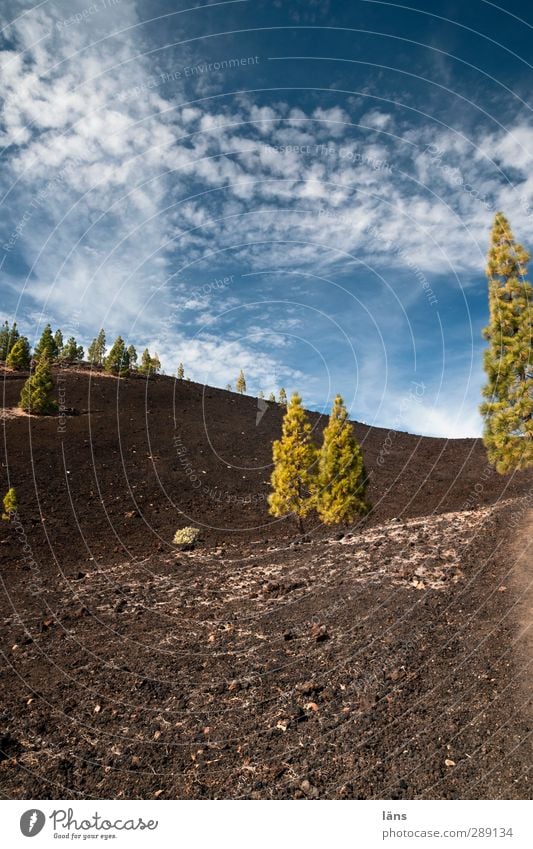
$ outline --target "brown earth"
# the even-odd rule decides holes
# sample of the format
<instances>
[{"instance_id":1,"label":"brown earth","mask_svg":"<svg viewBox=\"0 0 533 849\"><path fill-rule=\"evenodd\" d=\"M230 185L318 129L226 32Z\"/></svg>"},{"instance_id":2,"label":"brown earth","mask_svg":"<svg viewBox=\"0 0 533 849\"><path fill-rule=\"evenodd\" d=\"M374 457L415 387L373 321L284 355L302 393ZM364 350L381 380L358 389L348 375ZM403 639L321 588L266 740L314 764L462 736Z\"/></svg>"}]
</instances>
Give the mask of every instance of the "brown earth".
<instances>
[{"instance_id":1,"label":"brown earth","mask_svg":"<svg viewBox=\"0 0 533 849\"><path fill-rule=\"evenodd\" d=\"M354 424L370 477L371 515L355 528L325 531L310 520L307 539L296 539L291 521L273 521L266 509L272 440L279 435L282 410L247 397L168 378L118 380L80 369L57 373L56 392L71 414L60 419L13 415L24 376L4 373L4 490L15 485L20 508L17 521L0 526L2 689L4 693L0 718L0 791L6 798L529 798L531 713L525 668L529 661L526 535L532 475L524 473L501 477L489 469L480 441L431 439ZM176 528L191 524L202 527L203 545L192 552L177 552L171 541ZM313 413L313 424L319 432L325 421Z\"/></svg>"}]
</instances>

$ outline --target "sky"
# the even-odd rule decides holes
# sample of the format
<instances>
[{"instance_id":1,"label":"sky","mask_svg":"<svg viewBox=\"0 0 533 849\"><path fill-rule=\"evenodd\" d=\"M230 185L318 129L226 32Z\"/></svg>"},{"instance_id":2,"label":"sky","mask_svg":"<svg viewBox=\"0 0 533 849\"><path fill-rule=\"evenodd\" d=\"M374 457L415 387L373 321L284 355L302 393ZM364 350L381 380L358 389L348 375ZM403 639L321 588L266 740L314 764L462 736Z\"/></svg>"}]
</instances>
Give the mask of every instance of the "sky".
<instances>
[{"instance_id":1,"label":"sky","mask_svg":"<svg viewBox=\"0 0 533 849\"><path fill-rule=\"evenodd\" d=\"M508 216L515 235L526 247L533 245L533 118L530 105L533 9L525 0L506 0L505 8L484 0L406 4L376 0L230 0L213 3L173 0L60 0L40 3L0 0L0 279L3 317L16 321L33 343L47 321L86 345L103 326L109 342L119 333L138 348L157 352L167 374L174 374L180 360L193 381L224 387L244 369L248 394L298 390L308 408L327 411L336 393L341 392L353 419L388 428L451 438L480 435L483 424L478 412L482 382L483 329L488 316L484 268L491 223L498 209Z\"/></svg>"}]
</instances>

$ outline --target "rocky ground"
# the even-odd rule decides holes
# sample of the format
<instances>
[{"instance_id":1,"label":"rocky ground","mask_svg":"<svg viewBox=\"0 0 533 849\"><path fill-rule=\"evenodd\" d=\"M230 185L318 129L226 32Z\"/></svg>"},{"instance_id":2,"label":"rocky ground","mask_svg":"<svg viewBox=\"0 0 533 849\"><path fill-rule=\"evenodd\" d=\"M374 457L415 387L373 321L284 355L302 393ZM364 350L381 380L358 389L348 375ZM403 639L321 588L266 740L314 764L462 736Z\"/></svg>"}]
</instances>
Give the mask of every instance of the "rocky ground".
<instances>
[{"instance_id":1,"label":"rocky ground","mask_svg":"<svg viewBox=\"0 0 533 849\"><path fill-rule=\"evenodd\" d=\"M118 381L81 372L67 374L67 396L77 414L67 418L66 433L58 433L58 422L12 415L21 379L9 375L4 384L4 472L20 497L19 524L2 523L0 545L2 590L1 637L0 791L7 798L530 798L531 691L528 683L530 602L528 568L531 476L498 477L487 470L483 449L476 440L430 440L356 425L370 474L373 514L355 528L324 531L310 523L307 536L297 539L290 525L269 520L264 502L271 442L278 434L281 412L273 406L257 423L257 401L168 379ZM171 543L173 531L182 524L203 524L204 543L192 552L177 552ZM209 479L198 488L176 452L176 430L198 480Z\"/></svg>"}]
</instances>

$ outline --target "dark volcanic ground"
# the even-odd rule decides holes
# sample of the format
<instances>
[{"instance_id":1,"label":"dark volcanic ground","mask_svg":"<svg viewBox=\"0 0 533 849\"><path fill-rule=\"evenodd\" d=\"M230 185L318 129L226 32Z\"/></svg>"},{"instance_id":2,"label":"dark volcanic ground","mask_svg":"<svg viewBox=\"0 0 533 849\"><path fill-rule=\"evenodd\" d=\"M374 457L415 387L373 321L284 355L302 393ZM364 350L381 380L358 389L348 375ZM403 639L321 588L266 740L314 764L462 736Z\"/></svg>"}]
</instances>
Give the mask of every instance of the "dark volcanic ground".
<instances>
[{"instance_id":1,"label":"dark volcanic ground","mask_svg":"<svg viewBox=\"0 0 533 849\"><path fill-rule=\"evenodd\" d=\"M262 416L255 399L168 378L118 380L82 371L62 373L65 404L80 413L67 418L61 433L58 420L26 417L14 413L23 378L5 373L3 491L17 487L20 525L2 523L0 543L3 702L0 720L0 786L3 797L248 798L530 798L531 722L523 635L530 609L524 563L532 475L499 476L489 470L479 441L426 439L355 424L371 482L372 515L353 530L323 532L309 523L310 541L295 545L291 523L271 520L266 509L272 440L279 435L282 411L272 404ZM189 524L201 525L205 544L194 552L176 552L170 541L176 528Z\"/></svg>"}]
</instances>

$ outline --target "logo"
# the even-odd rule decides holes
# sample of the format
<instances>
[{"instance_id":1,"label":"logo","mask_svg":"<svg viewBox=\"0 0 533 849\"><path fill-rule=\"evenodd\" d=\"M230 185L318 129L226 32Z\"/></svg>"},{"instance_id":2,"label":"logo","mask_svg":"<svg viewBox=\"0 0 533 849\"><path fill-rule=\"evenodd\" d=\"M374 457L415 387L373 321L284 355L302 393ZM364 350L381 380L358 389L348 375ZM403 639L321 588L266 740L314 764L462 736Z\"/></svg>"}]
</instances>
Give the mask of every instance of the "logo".
<instances>
[{"instance_id":1,"label":"logo","mask_svg":"<svg viewBox=\"0 0 533 849\"><path fill-rule=\"evenodd\" d=\"M20 828L23 835L27 837L33 837L40 833L45 824L46 818L43 812L37 809L31 809L22 814L20 821Z\"/></svg>"}]
</instances>

